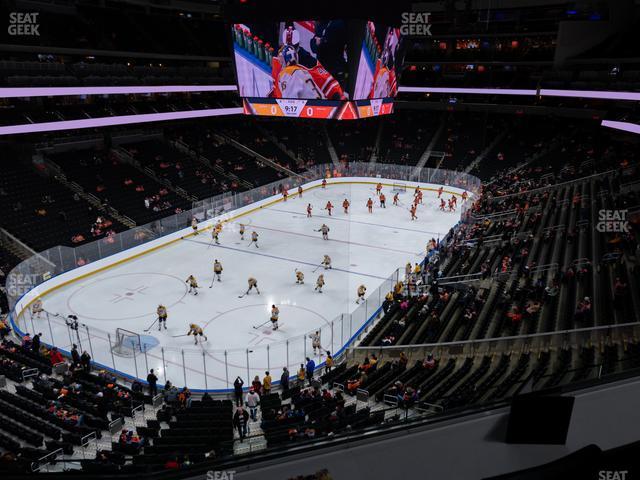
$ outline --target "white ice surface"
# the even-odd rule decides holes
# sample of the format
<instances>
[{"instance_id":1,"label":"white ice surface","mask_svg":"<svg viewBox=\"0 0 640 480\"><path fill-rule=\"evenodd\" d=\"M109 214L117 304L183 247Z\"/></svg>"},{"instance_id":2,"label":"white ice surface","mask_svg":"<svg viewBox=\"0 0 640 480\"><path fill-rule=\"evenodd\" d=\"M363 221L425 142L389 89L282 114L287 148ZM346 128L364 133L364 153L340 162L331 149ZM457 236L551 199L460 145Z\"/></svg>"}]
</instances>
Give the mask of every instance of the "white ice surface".
<instances>
[{"instance_id":1,"label":"white ice surface","mask_svg":"<svg viewBox=\"0 0 640 480\"><path fill-rule=\"evenodd\" d=\"M387 209L379 208L373 185L339 184L306 191L302 199L296 197L259 210L226 224L220 236L221 246L211 245L210 230L76 281L53 291L43 297L45 309L60 316L50 315L51 333L46 319L23 320L23 329L43 332L43 341L51 341L67 351L75 334L65 326L63 318L74 313L83 325L79 331L82 348L92 352L95 361L129 375L145 378L147 369L152 368L177 385L187 384L191 389L222 389L230 387L237 374L248 384L255 374L262 376L269 367L274 378L279 378L283 365L288 364L292 375L306 356L313 356L308 333L321 329L323 349L337 352L376 309L393 284L386 280L397 268L423 259L429 238L443 237L460 218L460 214L439 212L436 192L426 191L416 221L411 221L408 208L413 196L412 189L400 195L402 206L391 206L393 193L386 187ZM150 346L148 352L132 358L111 355L107 334L114 343L116 327L139 333ZM149 332L144 332L154 320L156 307L162 302L168 309L168 330L159 332L156 324ZM184 336L191 322L204 327L208 341L199 346L193 345L193 337ZM272 303L280 308L280 330L273 332L269 325L253 328L268 321ZM368 309L356 309L356 289L361 284L368 286ZM248 276L256 277L261 292L238 298L246 289ZM188 295L185 280L192 273L201 287L197 296ZM224 268L222 282L212 282L213 259L221 260ZM317 267L325 253L333 259L333 269L326 271ZM319 273L325 273L326 284L322 294L313 291ZM317 231L324 222L330 227L329 241L324 241ZM295 285L295 268L305 273L305 285ZM259 249L249 245L252 230L259 232ZM370 196L375 202L374 212L370 215L364 205ZM344 197L351 202L350 214L345 215L341 207ZM238 223L246 223L245 240L239 240ZM335 207L332 218L323 209L328 199ZM314 206L314 218L306 218L306 203ZM316 364L323 362L323 356L315 355Z\"/></svg>"}]
</instances>

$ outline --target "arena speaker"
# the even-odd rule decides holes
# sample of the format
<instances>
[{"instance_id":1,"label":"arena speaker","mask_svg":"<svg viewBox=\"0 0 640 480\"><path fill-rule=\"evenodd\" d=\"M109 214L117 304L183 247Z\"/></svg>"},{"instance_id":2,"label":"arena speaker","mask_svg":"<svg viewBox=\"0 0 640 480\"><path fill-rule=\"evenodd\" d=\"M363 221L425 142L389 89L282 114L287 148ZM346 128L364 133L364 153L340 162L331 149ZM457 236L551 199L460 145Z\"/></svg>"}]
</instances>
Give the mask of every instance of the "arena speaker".
<instances>
[{"instance_id":1,"label":"arena speaker","mask_svg":"<svg viewBox=\"0 0 640 480\"><path fill-rule=\"evenodd\" d=\"M572 414L575 397L533 393L526 394L518 395L513 398L507 426L506 443L527 444L565 444Z\"/></svg>"}]
</instances>

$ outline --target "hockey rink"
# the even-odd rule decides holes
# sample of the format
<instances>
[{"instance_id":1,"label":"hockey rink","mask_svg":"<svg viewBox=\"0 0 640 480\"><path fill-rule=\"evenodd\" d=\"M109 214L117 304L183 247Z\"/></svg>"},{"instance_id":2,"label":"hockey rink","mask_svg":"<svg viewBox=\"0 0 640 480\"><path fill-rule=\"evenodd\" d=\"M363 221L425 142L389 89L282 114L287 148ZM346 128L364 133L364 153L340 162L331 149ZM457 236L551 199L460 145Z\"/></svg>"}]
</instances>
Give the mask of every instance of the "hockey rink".
<instances>
[{"instance_id":1,"label":"hockey rink","mask_svg":"<svg viewBox=\"0 0 640 480\"><path fill-rule=\"evenodd\" d=\"M387 207L381 208L375 192L376 179L350 183L330 183L324 190L315 183L299 198L293 189L288 200L237 212L226 212L219 246L212 242L211 221L201 224L201 233L192 236L189 228L180 233L185 237L168 245L68 281L52 289L43 284L39 288L46 313L38 318L26 313L18 321L21 330L31 333L42 332L42 340L68 352L74 343L91 354L95 362L132 377L145 378L149 369L154 368L161 382L168 380L195 390L231 388L238 375L247 387L255 375L262 377L267 369L276 381L286 364L293 376L307 355L321 365L326 351L338 352L376 312L397 279L397 269L424 260L428 240L443 237L460 219L462 189L447 187L443 199L458 193L458 212L440 212L436 186L424 184L424 203L418 207L417 220L411 221L409 210L416 183L404 182L407 190L399 194L400 206L392 206L392 180L383 180ZM191 322L202 327L208 340L197 344L187 333ZM160 303L168 309L167 329L158 330L156 309ZM280 308L279 330L273 331L269 320L272 304ZM314 354L309 335L319 330L323 350ZM117 328L134 334L115 350ZM213 280L213 263L217 258L224 267L221 282ZM198 295L188 293L187 276L194 275L199 284ZM366 304L356 305L358 285L367 286ZM259 291L246 294L248 277L257 278ZM323 273L326 283L321 294L314 290L318 275ZM77 315L79 329L68 328L67 315ZM325 254L332 258L332 268L326 271L320 264ZM330 228L328 242L318 231L323 223ZM258 248L249 244L253 230L259 234ZM305 273L304 284L296 284L296 270ZM348 215L343 212L342 202L346 198L351 204ZM373 213L367 213L366 202L370 197L374 202ZM328 200L335 206L331 217L324 208ZM140 340L143 351L134 353L131 346ZM243 241L239 232L239 224L247 225ZM306 209L310 202L314 216L307 218Z\"/></svg>"}]
</instances>

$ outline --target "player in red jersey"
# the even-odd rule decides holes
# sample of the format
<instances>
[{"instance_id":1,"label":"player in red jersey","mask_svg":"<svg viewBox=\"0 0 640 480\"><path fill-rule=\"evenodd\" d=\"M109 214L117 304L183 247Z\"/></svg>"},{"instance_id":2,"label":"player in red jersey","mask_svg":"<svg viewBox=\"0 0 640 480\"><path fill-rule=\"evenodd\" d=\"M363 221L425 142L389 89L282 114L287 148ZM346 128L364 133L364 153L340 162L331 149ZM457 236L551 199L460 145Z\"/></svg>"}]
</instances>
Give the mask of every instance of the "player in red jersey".
<instances>
[{"instance_id":1,"label":"player in red jersey","mask_svg":"<svg viewBox=\"0 0 640 480\"><path fill-rule=\"evenodd\" d=\"M366 203L369 214L370 213L372 213L373 203L372 199L370 197Z\"/></svg>"},{"instance_id":2,"label":"player in red jersey","mask_svg":"<svg viewBox=\"0 0 640 480\"><path fill-rule=\"evenodd\" d=\"M331 216L332 209L334 208L334 207L331 202L332 201L328 201L325 208L328 211L328 215Z\"/></svg>"},{"instance_id":3,"label":"player in red jersey","mask_svg":"<svg viewBox=\"0 0 640 480\"><path fill-rule=\"evenodd\" d=\"M310 68L299 64L298 53L297 49L291 45L285 45L273 60L271 74L274 81L273 88L269 96L275 98L291 98L343 100L346 99L342 88L337 80L319 63Z\"/></svg>"},{"instance_id":4,"label":"player in red jersey","mask_svg":"<svg viewBox=\"0 0 640 480\"><path fill-rule=\"evenodd\" d=\"M417 220L416 212L417 208L416 204L413 204L410 210L411 216L411 220Z\"/></svg>"},{"instance_id":5,"label":"player in red jersey","mask_svg":"<svg viewBox=\"0 0 640 480\"><path fill-rule=\"evenodd\" d=\"M349 201L345 198L342 204L344 211L345 214L348 214L348 210L350 205Z\"/></svg>"}]
</instances>

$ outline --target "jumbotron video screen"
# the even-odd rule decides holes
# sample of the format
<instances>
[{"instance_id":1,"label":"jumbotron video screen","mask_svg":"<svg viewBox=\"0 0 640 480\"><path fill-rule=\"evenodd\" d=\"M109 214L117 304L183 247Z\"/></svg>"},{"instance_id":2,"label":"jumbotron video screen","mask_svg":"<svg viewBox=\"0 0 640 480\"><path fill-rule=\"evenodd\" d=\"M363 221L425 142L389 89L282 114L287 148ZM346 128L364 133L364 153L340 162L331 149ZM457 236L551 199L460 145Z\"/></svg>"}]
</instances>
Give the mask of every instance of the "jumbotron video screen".
<instances>
[{"instance_id":1,"label":"jumbotron video screen","mask_svg":"<svg viewBox=\"0 0 640 480\"><path fill-rule=\"evenodd\" d=\"M283 116L300 118L355 119L390 114L393 110L393 99L397 92L397 75L402 63L401 49L402 39L398 29L367 21L333 19L326 21L311 20L258 23L235 23L232 27L234 57L239 95L243 98L244 112L250 115Z\"/></svg>"}]
</instances>

